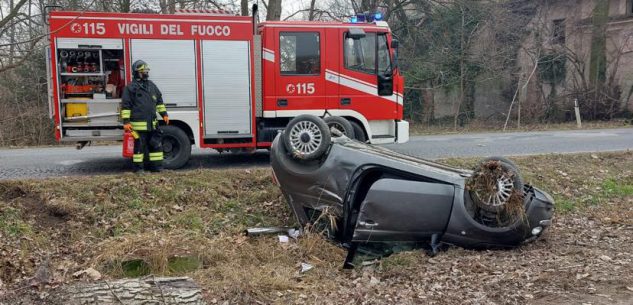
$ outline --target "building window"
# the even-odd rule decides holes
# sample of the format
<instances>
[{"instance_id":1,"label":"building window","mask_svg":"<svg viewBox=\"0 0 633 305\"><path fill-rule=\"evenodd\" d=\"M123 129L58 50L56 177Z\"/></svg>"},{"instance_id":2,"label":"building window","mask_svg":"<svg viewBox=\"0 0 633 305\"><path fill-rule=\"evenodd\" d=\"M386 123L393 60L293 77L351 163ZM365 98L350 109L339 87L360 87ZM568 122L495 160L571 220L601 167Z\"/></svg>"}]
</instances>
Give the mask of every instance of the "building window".
<instances>
[{"instance_id":1,"label":"building window","mask_svg":"<svg viewBox=\"0 0 633 305\"><path fill-rule=\"evenodd\" d=\"M552 35L552 42L555 44L565 44L565 38L566 40L565 31L565 19L556 19L558 20L553 20Z\"/></svg>"},{"instance_id":2,"label":"building window","mask_svg":"<svg viewBox=\"0 0 633 305\"><path fill-rule=\"evenodd\" d=\"M629 16L633 16L633 0L628 0L627 3L627 10L626 15Z\"/></svg>"},{"instance_id":3,"label":"building window","mask_svg":"<svg viewBox=\"0 0 633 305\"><path fill-rule=\"evenodd\" d=\"M320 40L319 33L305 32L282 32L280 35L280 69L282 75L316 75L320 74Z\"/></svg>"}]
</instances>

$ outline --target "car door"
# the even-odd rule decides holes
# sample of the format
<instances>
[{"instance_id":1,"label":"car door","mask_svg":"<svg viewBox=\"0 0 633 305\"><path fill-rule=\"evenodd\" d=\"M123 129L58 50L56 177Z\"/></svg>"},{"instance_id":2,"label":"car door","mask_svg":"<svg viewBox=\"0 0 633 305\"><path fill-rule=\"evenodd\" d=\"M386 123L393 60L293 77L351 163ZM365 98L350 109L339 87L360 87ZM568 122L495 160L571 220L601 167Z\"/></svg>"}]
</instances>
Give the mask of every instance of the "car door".
<instances>
[{"instance_id":1,"label":"car door","mask_svg":"<svg viewBox=\"0 0 633 305\"><path fill-rule=\"evenodd\" d=\"M279 52L276 68L276 91L277 99L276 108L278 116L283 116L284 111L296 112L296 115L306 110L326 109L326 98L323 57L325 52L325 38L323 29L310 29L300 31L280 29L276 31L276 45Z\"/></svg>"},{"instance_id":2,"label":"car door","mask_svg":"<svg viewBox=\"0 0 633 305\"><path fill-rule=\"evenodd\" d=\"M448 184L406 180L394 178L382 178L373 183L359 208L352 240L354 242L416 242L430 240L433 234L442 234L449 220L453 202L453 198L455 190L453 185Z\"/></svg>"}]
</instances>

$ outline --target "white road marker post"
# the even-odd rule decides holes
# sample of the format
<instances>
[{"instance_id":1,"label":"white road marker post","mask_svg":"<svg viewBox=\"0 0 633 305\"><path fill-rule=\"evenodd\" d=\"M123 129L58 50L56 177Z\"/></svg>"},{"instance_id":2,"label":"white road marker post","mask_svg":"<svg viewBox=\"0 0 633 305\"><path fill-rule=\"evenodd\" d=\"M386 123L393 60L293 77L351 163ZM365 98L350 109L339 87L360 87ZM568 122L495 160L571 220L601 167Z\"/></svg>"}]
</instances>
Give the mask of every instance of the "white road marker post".
<instances>
[{"instance_id":1,"label":"white road marker post","mask_svg":"<svg viewBox=\"0 0 633 305\"><path fill-rule=\"evenodd\" d=\"M582 126L580 114L579 108L578 101L577 99L574 100L575 104L575 114L577 126L578 129L582 128Z\"/></svg>"}]
</instances>

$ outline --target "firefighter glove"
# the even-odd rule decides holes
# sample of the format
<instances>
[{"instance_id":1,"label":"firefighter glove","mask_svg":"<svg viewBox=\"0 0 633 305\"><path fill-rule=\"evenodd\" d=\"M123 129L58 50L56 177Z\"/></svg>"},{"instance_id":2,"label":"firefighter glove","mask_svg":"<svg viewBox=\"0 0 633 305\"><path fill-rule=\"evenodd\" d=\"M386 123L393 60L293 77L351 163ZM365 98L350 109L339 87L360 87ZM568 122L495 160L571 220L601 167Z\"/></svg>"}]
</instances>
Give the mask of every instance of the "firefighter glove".
<instances>
[{"instance_id":1,"label":"firefighter glove","mask_svg":"<svg viewBox=\"0 0 633 305\"><path fill-rule=\"evenodd\" d=\"M164 117L163 115L163 119L166 125L169 125L169 118L166 114Z\"/></svg>"},{"instance_id":2,"label":"firefighter glove","mask_svg":"<svg viewBox=\"0 0 633 305\"><path fill-rule=\"evenodd\" d=\"M125 124L124 125L124 130L129 132L132 131L133 127L132 129L132 125L131 123L127 123Z\"/></svg>"}]
</instances>

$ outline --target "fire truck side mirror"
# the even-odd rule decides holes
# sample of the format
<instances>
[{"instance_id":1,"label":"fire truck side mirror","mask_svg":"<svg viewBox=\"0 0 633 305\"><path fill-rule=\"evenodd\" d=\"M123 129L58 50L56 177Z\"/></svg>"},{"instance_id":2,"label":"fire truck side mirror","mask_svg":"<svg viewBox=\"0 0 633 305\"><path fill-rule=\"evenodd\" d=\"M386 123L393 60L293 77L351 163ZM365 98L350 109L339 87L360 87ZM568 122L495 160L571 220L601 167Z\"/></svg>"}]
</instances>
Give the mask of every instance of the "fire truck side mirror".
<instances>
[{"instance_id":1,"label":"fire truck side mirror","mask_svg":"<svg viewBox=\"0 0 633 305\"><path fill-rule=\"evenodd\" d=\"M399 47L399 42L398 40L394 38L393 40L392 38L391 44L391 48L394 49L398 49Z\"/></svg>"},{"instance_id":2,"label":"fire truck side mirror","mask_svg":"<svg viewBox=\"0 0 633 305\"><path fill-rule=\"evenodd\" d=\"M383 74L378 72L377 77L377 83L378 95L381 96L389 96L393 95L393 74L391 73L387 73Z\"/></svg>"}]
</instances>

